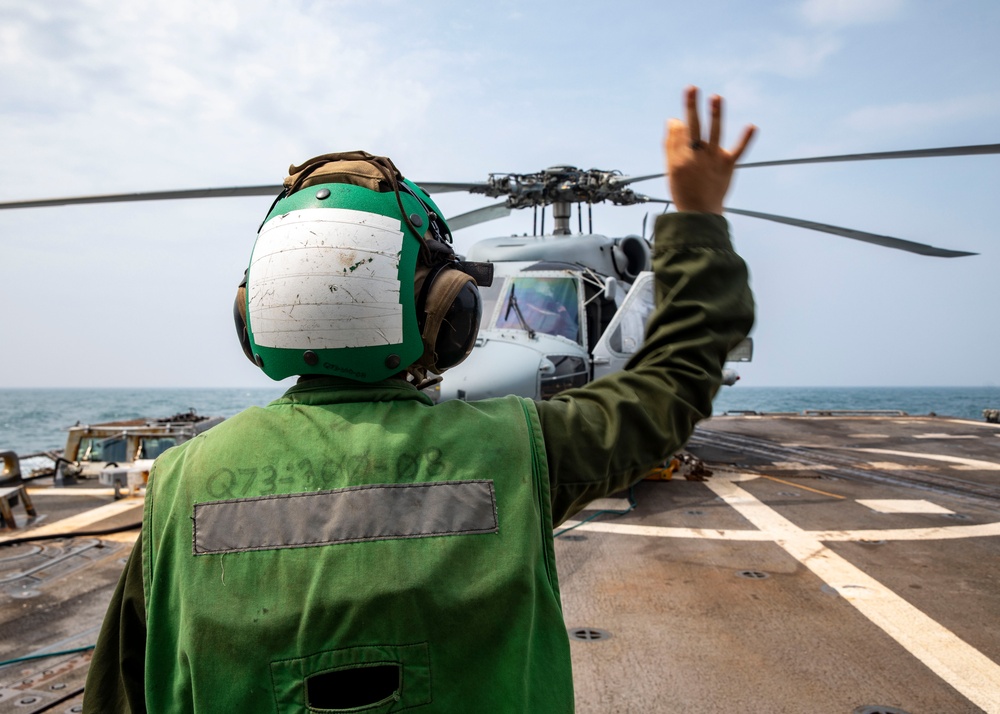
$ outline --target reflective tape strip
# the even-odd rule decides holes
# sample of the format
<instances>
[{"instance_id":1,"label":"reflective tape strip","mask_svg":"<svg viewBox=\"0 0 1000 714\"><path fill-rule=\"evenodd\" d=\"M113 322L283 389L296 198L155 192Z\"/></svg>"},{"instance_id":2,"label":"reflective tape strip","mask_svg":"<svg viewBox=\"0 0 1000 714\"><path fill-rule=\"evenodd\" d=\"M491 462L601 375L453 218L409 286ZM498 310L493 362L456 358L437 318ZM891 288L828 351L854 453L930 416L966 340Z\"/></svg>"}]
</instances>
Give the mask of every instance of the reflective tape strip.
<instances>
[{"instance_id":1,"label":"reflective tape strip","mask_svg":"<svg viewBox=\"0 0 1000 714\"><path fill-rule=\"evenodd\" d=\"M494 489L492 480L469 480L465 481L360 486L328 491L209 502L194 504L194 555L305 547L366 541L499 532Z\"/></svg>"}]
</instances>

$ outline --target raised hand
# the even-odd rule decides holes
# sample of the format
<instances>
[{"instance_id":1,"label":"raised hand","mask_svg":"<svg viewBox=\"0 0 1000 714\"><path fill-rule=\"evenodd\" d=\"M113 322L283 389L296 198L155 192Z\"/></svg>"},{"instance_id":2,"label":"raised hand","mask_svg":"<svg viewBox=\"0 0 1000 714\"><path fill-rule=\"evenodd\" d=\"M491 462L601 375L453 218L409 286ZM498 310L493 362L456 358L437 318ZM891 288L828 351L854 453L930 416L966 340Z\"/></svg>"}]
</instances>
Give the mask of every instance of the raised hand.
<instances>
[{"instance_id":1,"label":"raised hand","mask_svg":"<svg viewBox=\"0 0 1000 714\"><path fill-rule=\"evenodd\" d=\"M664 143L668 180L673 202L678 210L722 214L723 201L731 182L735 165L745 151L756 130L754 125L747 126L737 144L729 151L720 147L722 116L722 98L714 94L709 100L711 119L708 140L703 141L697 106L698 89L692 86L685 90L687 124L677 119L669 119L667 126L667 133Z\"/></svg>"}]
</instances>

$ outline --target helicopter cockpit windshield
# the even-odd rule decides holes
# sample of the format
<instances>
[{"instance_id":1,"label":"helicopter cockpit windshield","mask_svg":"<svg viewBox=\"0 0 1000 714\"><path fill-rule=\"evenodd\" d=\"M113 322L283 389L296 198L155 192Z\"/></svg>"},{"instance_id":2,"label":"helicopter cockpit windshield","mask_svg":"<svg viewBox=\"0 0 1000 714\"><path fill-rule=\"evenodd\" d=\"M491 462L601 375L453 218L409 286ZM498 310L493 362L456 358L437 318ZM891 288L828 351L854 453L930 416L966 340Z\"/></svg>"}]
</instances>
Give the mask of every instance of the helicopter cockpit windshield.
<instances>
[{"instance_id":1,"label":"helicopter cockpit windshield","mask_svg":"<svg viewBox=\"0 0 1000 714\"><path fill-rule=\"evenodd\" d=\"M581 344L581 336L579 316L579 301L577 280L572 277L519 277L508 279L494 326L498 329L521 329L530 333L536 332L563 337Z\"/></svg>"}]
</instances>

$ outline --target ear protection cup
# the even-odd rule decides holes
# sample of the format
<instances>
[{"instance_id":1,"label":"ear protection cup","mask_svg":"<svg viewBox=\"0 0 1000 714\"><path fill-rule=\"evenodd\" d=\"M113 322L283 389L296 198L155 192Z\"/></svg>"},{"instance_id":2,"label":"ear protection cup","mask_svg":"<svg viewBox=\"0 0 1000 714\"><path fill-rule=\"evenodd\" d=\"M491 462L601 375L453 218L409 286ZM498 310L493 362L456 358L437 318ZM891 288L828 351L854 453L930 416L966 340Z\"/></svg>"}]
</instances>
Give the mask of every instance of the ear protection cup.
<instances>
[{"instance_id":1,"label":"ear protection cup","mask_svg":"<svg viewBox=\"0 0 1000 714\"><path fill-rule=\"evenodd\" d=\"M465 280L458 294L452 302L440 325L435 342L436 366L439 371L449 369L459 364L468 357L474 347L482 315L482 304L480 294L473 280Z\"/></svg>"},{"instance_id":2,"label":"ear protection cup","mask_svg":"<svg viewBox=\"0 0 1000 714\"><path fill-rule=\"evenodd\" d=\"M424 355L420 363L432 371L438 373L455 366L463 361L471 351L477 335L482 313L482 303L475 280L449 263L442 263L431 270L424 280L417 303L418 321L425 347Z\"/></svg>"},{"instance_id":3,"label":"ear protection cup","mask_svg":"<svg viewBox=\"0 0 1000 714\"><path fill-rule=\"evenodd\" d=\"M236 329L241 347L244 353L250 361L256 364L247 328L246 317L246 288L247 278L245 273L243 280L238 287L233 308L233 315Z\"/></svg>"}]
</instances>

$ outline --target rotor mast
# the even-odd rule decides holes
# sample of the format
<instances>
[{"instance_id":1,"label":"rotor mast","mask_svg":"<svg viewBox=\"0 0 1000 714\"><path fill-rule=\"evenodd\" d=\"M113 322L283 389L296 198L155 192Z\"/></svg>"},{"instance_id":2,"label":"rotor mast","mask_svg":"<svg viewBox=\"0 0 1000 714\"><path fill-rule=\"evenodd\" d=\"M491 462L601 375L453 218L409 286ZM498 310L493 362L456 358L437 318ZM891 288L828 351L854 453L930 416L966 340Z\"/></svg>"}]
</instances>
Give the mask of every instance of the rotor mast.
<instances>
[{"instance_id":1,"label":"rotor mast","mask_svg":"<svg viewBox=\"0 0 1000 714\"><path fill-rule=\"evenodd\" d=\"M553 235L571 235L570 223L571 211L571 204L566 201L557 201L552 204L553 212L554 226Z\"/></svg>"}]
</instances>

